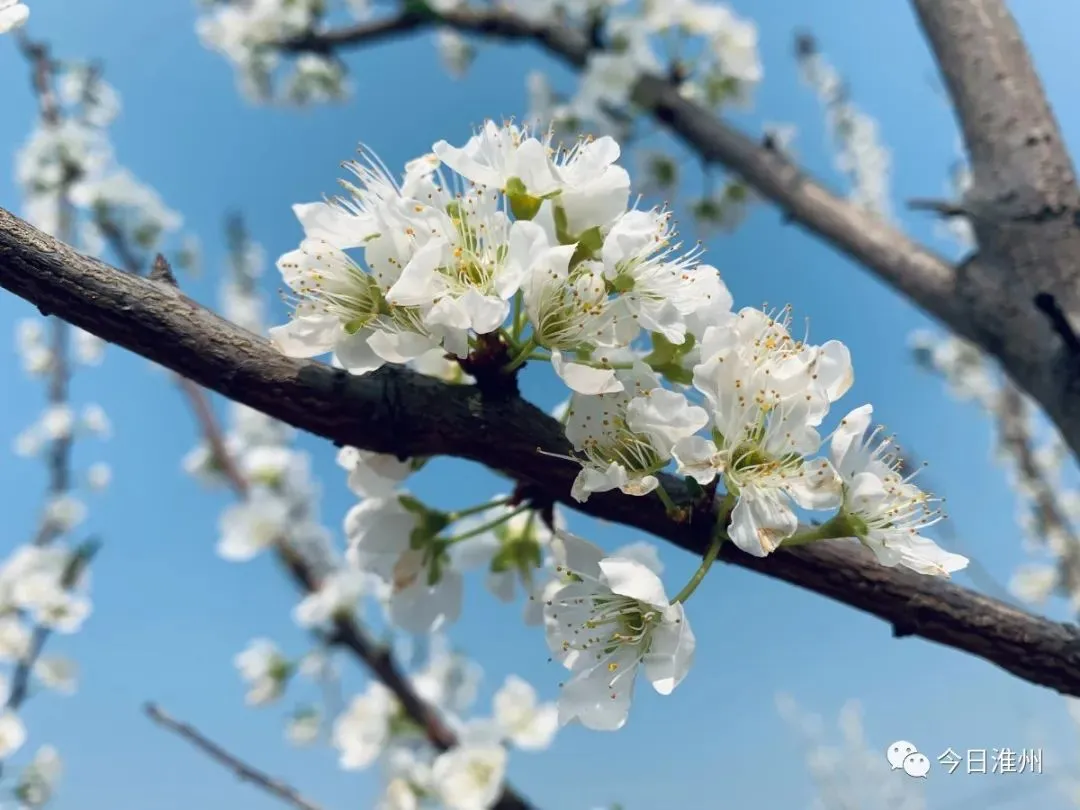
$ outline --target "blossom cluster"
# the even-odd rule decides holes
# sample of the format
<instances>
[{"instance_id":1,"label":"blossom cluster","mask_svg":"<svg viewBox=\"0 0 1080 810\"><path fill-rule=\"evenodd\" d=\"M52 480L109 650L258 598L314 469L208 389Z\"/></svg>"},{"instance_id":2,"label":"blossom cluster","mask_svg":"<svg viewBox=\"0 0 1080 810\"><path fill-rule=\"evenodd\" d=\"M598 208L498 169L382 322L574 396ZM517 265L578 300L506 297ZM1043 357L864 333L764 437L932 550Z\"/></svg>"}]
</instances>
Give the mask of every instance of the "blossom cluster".
<instances>
[{"instance_id":1,"label":"blossom cluster","mask_svg":"<svg viewBox=\"0 0 1080 810\"><path fill-rule=\"evenodd\" d=\"M716 543L729 540L745 553L763 557L782 545L855 537L884 564L945 577L968 563L921 535L942 517L934 499L911 481L892 443L871 428L872 406L855 407L833 430L824 456L821 429L831 407L853 384L850 354L838 340L815 345L791 336L789 311L737 310L715 267L702 263L700 248L682 249L669 210L630 206L630 180L614 138L582 139L566 149L517 124L487 122L462 148L440 140L396 177L365 147L339 197L293 207L305 234L299 248L280 257L278 267L291 292L292 317L269 332L281 352L306 358L332 353L335 364L356 375L437 352L473 370L499 346L496 374L511 375L527 362L547 362L571 393L563 418L578 473L570 494L577 502L614 489L636 498L656 493L677 520L681 510L666 490L663 473L670 468L722 516ZM415 463L348 450L342 456L354 491L364 499L346 517L350 564L381 581L391 622L414 633L442 630L459 616L466 543L490 525L502 532L488 543L489 579L501 593L517 580L541 603L550 648L571 674L560 695L560 718L611 730L624 724L639 663L656 690L666 694L682 681L693 659L694 639L682 605L696 584L669 599L656 568L623 551L608 555L549 519L547 526L512 499L496 503L505 512L479 527L445 535L460 516L428 509L401 488ZM833 513L824 523L803 524L799 514L823 510ZM546 555L551 579L533 576Z\"/></svg>"},{"instance_id":2,"label":"blossom cluster","mask_svg":"<svg viewBox=\"0 0 1080 810\"><path fill-rule=\"evenodd\" d=\"M276 46L316 29L329 9L324 0L210 0L195 24L197 33L204 46L225 56L235 67L242 92L252 101L265 102L276 98L273 76L281 63L280 51ZM297 104L321 103L343 98L348 92L344 67L339 60L321 54L303 53L295 60L284 89L283 98ZM349 0L343 4L355 19L364 18L367 13L367 0Z\"/></svg>"},{"instance_id":3,"label":"blossom cluster","mask_svg":"<svg viewBox=\"0 0 1080 810\"><path fill-rule=\"evenodd\" d=\"M645 1L640 8L624 0L503 0L499 11L513 13L527 23L542 24L558 18L576 25L599 25L610 47L598 51L589 59L578 94L551 118L564 122L614 123L611 110L628 104L632 86L644 72L678 75L680 93L713 109L730 102L744 102L762 77L756 26L721 4L701 0ZM364 22L373 16L369 0L326 4L320 0L210 0L196 28L205 46L224 55L236 68L243 92L254 101L267 101L280 96L300 104L340 99L348 90L343 64L331 56L301 49L287 76L283 94L275 94L274 75L282 63L282 45L324 28L331 22L348 18ZM487 8L464 0L426 0L425 5L437 26L436 45L450 74L462 76L475 58L476 48L454 29L454 12Z\"/></svg>"}]
</instances>

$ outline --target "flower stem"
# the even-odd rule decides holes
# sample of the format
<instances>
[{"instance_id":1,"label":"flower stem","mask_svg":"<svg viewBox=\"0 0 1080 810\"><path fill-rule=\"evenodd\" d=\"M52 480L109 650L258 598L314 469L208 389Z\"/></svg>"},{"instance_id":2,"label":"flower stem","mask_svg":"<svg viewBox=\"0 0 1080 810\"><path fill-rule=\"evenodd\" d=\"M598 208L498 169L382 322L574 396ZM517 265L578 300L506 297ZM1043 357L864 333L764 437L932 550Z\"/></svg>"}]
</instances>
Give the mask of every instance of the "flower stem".
<instances>
[{"instance_id":1,"label":"flower stem","mask_svg":"<svg viewBox=\"0 0 1080 810\"><path fill-rule=\"evenodd\" d=\"M525 320L523 302L523 293L520 289L514 296L513 300L511 336L515 344L521 339L521 334L524 330Z\"/></svg>"},{"instance_id":2,"label":"flower stem","mask_svg":"<svg viewBox=\"0 0 1080 810\"><path fill-rule=\"evenodd\" d=\"M684 587L674 598L672 602L685 603L698 587L708 572L717 557L726 536L721 529L714 535L710 546L698 568Z\"/></svg>"},{"instance_id":3,"label":"flower stem","mask_svg":"<svg viewBox=\"0 0 1080 810\"><path fill-rule=\"evenodd\" d=\"M445 539L446 545L451 545L459 542L485 533L505 523L518 514L532 507L528 504L523 504L499 517L485 523L461 534L451 537Z\"/></svg>"},{"instance_id":4,"label":"flower stem","mask_svg":"<svg viewBox=\"0 0 1080 810\"><path fill-rule=\"evenodd\" d=\"M504 372L508 372L513 371L521 366L528 360L531 353L538 345L534 336L530 336L528 340L520 347L517 354L503 369Z\"/></svg>"},{"instance_id":5,"label":"flower stem","mask_svg":"<svg viewBox=\"0 0 1080 810\"><path fill-rule=\"evenodd\" d=\"M805 545L816 541L846 537L858 537L861 533L851 518L840 511L839 513L827 521L819 525L811 527L795 534L783 541L782 546L788 547Z\"/></svg>"},{"instance_id":6,"label":"flower stem","mask_svg":"<svg viewBox=\"0 0 1080 810\"><path fill-rule=\"evenodd\" d=\"M448 513L447 517L450 522L455 522L463 518L509 504L513 501L514 496L509 495L478 505L455 511Z\"/></svg>"},{"instance_id":7,"label":"flower stem","mask_svg":"<svg viewBox=\"0 0 1080 810\"><path fill-rule=\"evenodd\" d=\"M662 483L659 483L656 489L657 494L669 515L678 511L679 508L671 497L664 488Z\"/></svg>"}]
</instances>

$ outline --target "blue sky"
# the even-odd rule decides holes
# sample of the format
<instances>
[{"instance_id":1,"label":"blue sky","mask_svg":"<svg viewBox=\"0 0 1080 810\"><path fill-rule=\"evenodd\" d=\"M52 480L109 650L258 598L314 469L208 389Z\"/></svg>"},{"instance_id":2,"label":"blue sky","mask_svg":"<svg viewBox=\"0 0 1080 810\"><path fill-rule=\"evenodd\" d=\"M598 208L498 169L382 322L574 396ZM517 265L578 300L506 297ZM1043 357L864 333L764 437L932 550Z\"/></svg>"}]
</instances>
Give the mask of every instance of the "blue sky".
<instances>
[{"instance_id":1,"label":"blue sky","mask_svg":"<svg viewBox=\"0 0 1080 810\"><path fill-rule=\"evenodd\" d=\"M178 467L194 436L191 418L168 379L139 358L111 349L104 367L80 373L73 386L76 400L102 402L116 426L110 444L79 446L78 464L105 458L114 466L115 485L92 503L92 526L106 542L95 568L95 613L83 632L54 648L79 660L84 676L76 697L38 696L26 708L31 744L55 743L67 762L57 808L270 808L270 801L144 720L138 706L152 698L260 766L289 780L330 809L371 805L373 779L337 770L332 751L295 751L282 739L281 720L289 705L256 711L245 708L231 658L252 636L271 635L298 654L305 637L289 623L293 590L269 560L230 566L214 557L217 517L227 499L200 490ZM515 755L510 776L541 808L583 808L618 800L629 810L668 810L672 807L806 807L813 795L796 739L774 711L774 694L790 691L802 705L833 719L848 697L863 701L869 738L882 748L897 737L913 740L924 750L1040 747L1065 767L1079 766L1074 735L1056 695L1020 682L981 661L915 639L893 640L886 625L823 598L737 570L715 569L689 606L699 645L696 668L668 699L641 688L627 729L611 736L568 728L548 753ZM35 0L30 33L49 40L60 57L102 59L125 104L112 136L120 161L157 189L206 245L206 277L183 282L188 293L210 303L223 249L222 216L238 208L271 257L295 246L300 234L289 207L334 190L339 165L364 140L393 167L444 139L460 143L483 118L524 114L524 75L550 62L531 48L486 47L466 81L448 79L427 36L350 54L356 90L346 105L299 112L252 108L239 97L226 62L199 47L193 31L194 6L185 0L67 2ZM1023 559L1011 496L990 455L987 425L911 366L905 337L927 320L864 272L762 207L739 232L706 245L740 305L791 303L811 320L814 339L840 338L851 347L858 379L842 406L874 402L877 417L932 465L929 479L944 492L962 548L1002 583ZM789 50L793 31L808 25L880 127L894 155L894 201L940 193L953 155L955 126L937 92L934 68L907 3L824 0L799 17L791 0L758 0L734 5L760 25L766 79L743 125L785 120L799 125L798 153L811 169L835 182L817 103L799 83ZM559 678L536 631L521 628L517 608L500 608L473 580L464 619L452 638L487 667L482 708L507 673L520 673L553 698ZM1015 5L1069 142L1080 151L1080 105L1075 94L1080 6L1065 0ZM988 805L988 791L1006 808L1067 806L1035 776L938 775L926 781L931 809ZM7 455L0 462L0 489L8 506L2 542L10 549L30 535L45 482L40 465ZM0 152L10 155L29 131L35 114L24 67L10 39L0 39ZM439 462L413 489L438 505L468 505L498 490L489 473L457 462ZM12 343L0 356L0 422L5 442L36 417L43 401L41 386L22 377ZM325 516L334 529L352 502L327 443L306 439L325 481ZM677 589L696 564L687 554L663 547L669 584ZM641 538L633 533L580 521L574 526L607 546ZM33 309L7 295L0 297L0 323L7 332ZM535 376L528 387L538 403L553 405L560 392ZM0 206L20 208L9 170L0 171ZM904 225L917 237L933 239L928 220L905 216ZM1031 793L997 780L1030 780Z\"/></svg>"}]
</instances>

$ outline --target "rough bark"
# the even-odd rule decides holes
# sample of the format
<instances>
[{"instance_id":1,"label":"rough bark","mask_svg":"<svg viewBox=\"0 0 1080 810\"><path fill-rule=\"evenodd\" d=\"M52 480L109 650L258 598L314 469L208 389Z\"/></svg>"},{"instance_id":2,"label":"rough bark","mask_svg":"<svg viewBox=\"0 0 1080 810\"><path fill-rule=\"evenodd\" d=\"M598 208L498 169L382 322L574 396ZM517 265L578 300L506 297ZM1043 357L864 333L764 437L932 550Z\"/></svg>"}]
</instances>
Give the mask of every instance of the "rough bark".
<instances>
[{"instance_id":1,"label":"rough bark","mask_svg":"<svg viewBox=\"0 0 1080 810\"><path fill-rule=\"evenodd\" d=\"M973 175L973 185L963 202L973 224L978 246L978 254L958 270L954 304L962 331L950 320L947 324L999 359L1010 377L1037 400L1060 429L1074 452L1080 454L1080 347L1075 331L1080 301L1080 189L1058 125L1016 23L1003 0L911 0L938 63L964 135Z\"/></svg>"},{"instance_id":2,"label":"rough bark","mask_svg":"<svg viewBox=\"0 0 1080 810\"><path fill-rule=\"evenodd\" d=\"M576 466L536 451L569 452L560 424L519 397L486 398L475 387L451 385L393 366L360 378L315 362L282 357L264 340L214 315L167 283L131 275L78 253L0 208L0 286L94 334L137 353L227 397L339 444L405 457L443 455L476 461L504 474L540 495L590 515L644 530L698 555L706 551L711 530L708 518L682 524L671 521L657 500L612 494L595 496L582 505L568 497ZM880 566L854 542L823 542L757 559L728 547L721 556L724 561L797 585L886 620L898 637L914 635L982 657L1021 678L1073 696L1080 696L1080 629L1040 618L947 582ZM667 476L663 485L682 501L684 493L680 481Z\"/></svg>"}]
</instances>

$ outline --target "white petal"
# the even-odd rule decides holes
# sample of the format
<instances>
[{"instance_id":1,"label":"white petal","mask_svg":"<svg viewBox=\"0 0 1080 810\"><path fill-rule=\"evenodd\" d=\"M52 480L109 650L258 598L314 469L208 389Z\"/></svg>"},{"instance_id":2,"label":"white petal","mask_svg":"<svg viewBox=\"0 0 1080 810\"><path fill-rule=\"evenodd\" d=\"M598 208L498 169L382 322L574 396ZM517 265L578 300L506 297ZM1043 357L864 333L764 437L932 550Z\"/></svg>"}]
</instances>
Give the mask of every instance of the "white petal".
<instances>
[{"instance_id":1,"label":"white petal","mask_svg":"<svg viewBox=\"0 0 1080 810\"><path fill-rule=\"evenodd\" d=\"M360 219L350 215L341 209L323 202L293 205L293 211L304 229L306 238L322 240L341 250L345 250L362 246L370 233L365 233Z\"/></svg>"},{"instance_id":2,"label":"white petal","mask_svg":"<svg viewBox=\"0 0 1080 810\"><path fill-rule=\"evenodd\" d=\"M292 320L286 324L268 329L271 341L278 350L289 357L306 358L314 357L330 352L341 332L341 327L338 320L330 316L303 316Z\"/></svg>"},{"instance_id":3,"label":"white petal","mask_svg":"<svg viewBox=\"0 0 1080 810\"><path fill-rule=\"evenodd\" d=\"M712 461L719 450L712 441L700 436L690 436L678 441L673 448L673 455L678 464L678 474L694 478L699 484L706 485L715 479L718 472Z\"/></svg>"},{"instance_id":4,"label":"white petal","mask_svg":"<svg viewBox=\"0 0 1080 810\"><path fill-rule=\"evenodd\" d=\"M589 578L599 578L601 574L600 562L605 556L603 551L597 546L584 539L565 531L560 530L556 532L552 540L552 554L557 563L562 566Z\"/></svg>"},{"instance_id":5,"label":"white petal","mask_svg":"<svg viewBox=\"0 0 1080 810\"><path fill-rule=\"evenodd\" d=\"M603 580L614 593L656 606L667 607L669 603L663 584L655 573L635 560L615 558L607 558L600 561L599 566L603 574Z\"/></svg>"},{"instance_id":6,"label":"white petal","mask_svg":"<svg viewBox=\"0 0 1080 810\"><path fill-rule=\"evenodd\" d=\"M556 373L571 390L586 395L596 395L620 392L624 390L624 384L617 379L615 370L609 369L601 369L565 360L561 352L553 349L551 356L552 367Z\"/></svg>"},{"instance_id":7,"label":"white petal","mask_svg":"<svg viewBox=\"0 0 1080 810\"><path fill-rule=\"evenodd\" d=\"M633 693L634 672L627 672L620 688L613 691L608 685L610 674L605 667L598 667L590 671L576 675L564 684L560 692L558 703L559 722L561 726L576 719L585 727L594 730L614 731L623 727L626 723Z\"/></svg>"},{"instance_id":8,"label":"white petal","mask_svg":"<svg viewBox=\"0 0 1080 810\"><path fill-rule=\"evenodd\" d=\"M830 446L830 455L834 465L846 473L845 459L853 445L861 442L870 424L873 412L872 405L866 404L853 410L844 417L832 436Z\"/></svg>"},{"instance_id":9,"label":"white petal","mask_svg":"<svg viewBox=\"0 0 1080 810\"><path fill-rule=\"evenodd\" d=\"M644 657L643 664L646 675L657 692L664 695L669 694L682 682L693 662L696 645L696 639L690 627L682 604L674 604L662 624L654 630L649 651Z\"/></svg>"},{"instance_id":10,"label":"white petal","mask_svg":"<svg viewBox=\"0 0 1080 810\"><path fill-rule=\"evenodd\" d=\"M622 546L615 550L611 556L630 559L640 563L659 576L663 574L663 564L660 559L657 547L648 541L640 541Z\"/></svg>"},{"instance_id":11,"label":"white petal","mask_svg":"<svg viewBox=\"0 0 1080 810\"><path fill-rule=\"evenodd\" d=\"M764 557L779 547L780 543L798 529L798 520L791 508L784 502L783 495L777 491L748 486L741 490L738 501L732 513L730 537L741 550L756 557Z\"/></svg>"},{"instance_id":12,"label":"white petal","mask_svg":"<svg viewBox=\"0 0 1080 810\"><path fill-rule=\"evenodd\" d=\"M353 374L358 375L366 374L383 366L386 361L375 353L367 339L373 335L369 330L362 330L352 335L346 334L334 344L334 354L343 369Z\"/></svg>"}]
</instances>

